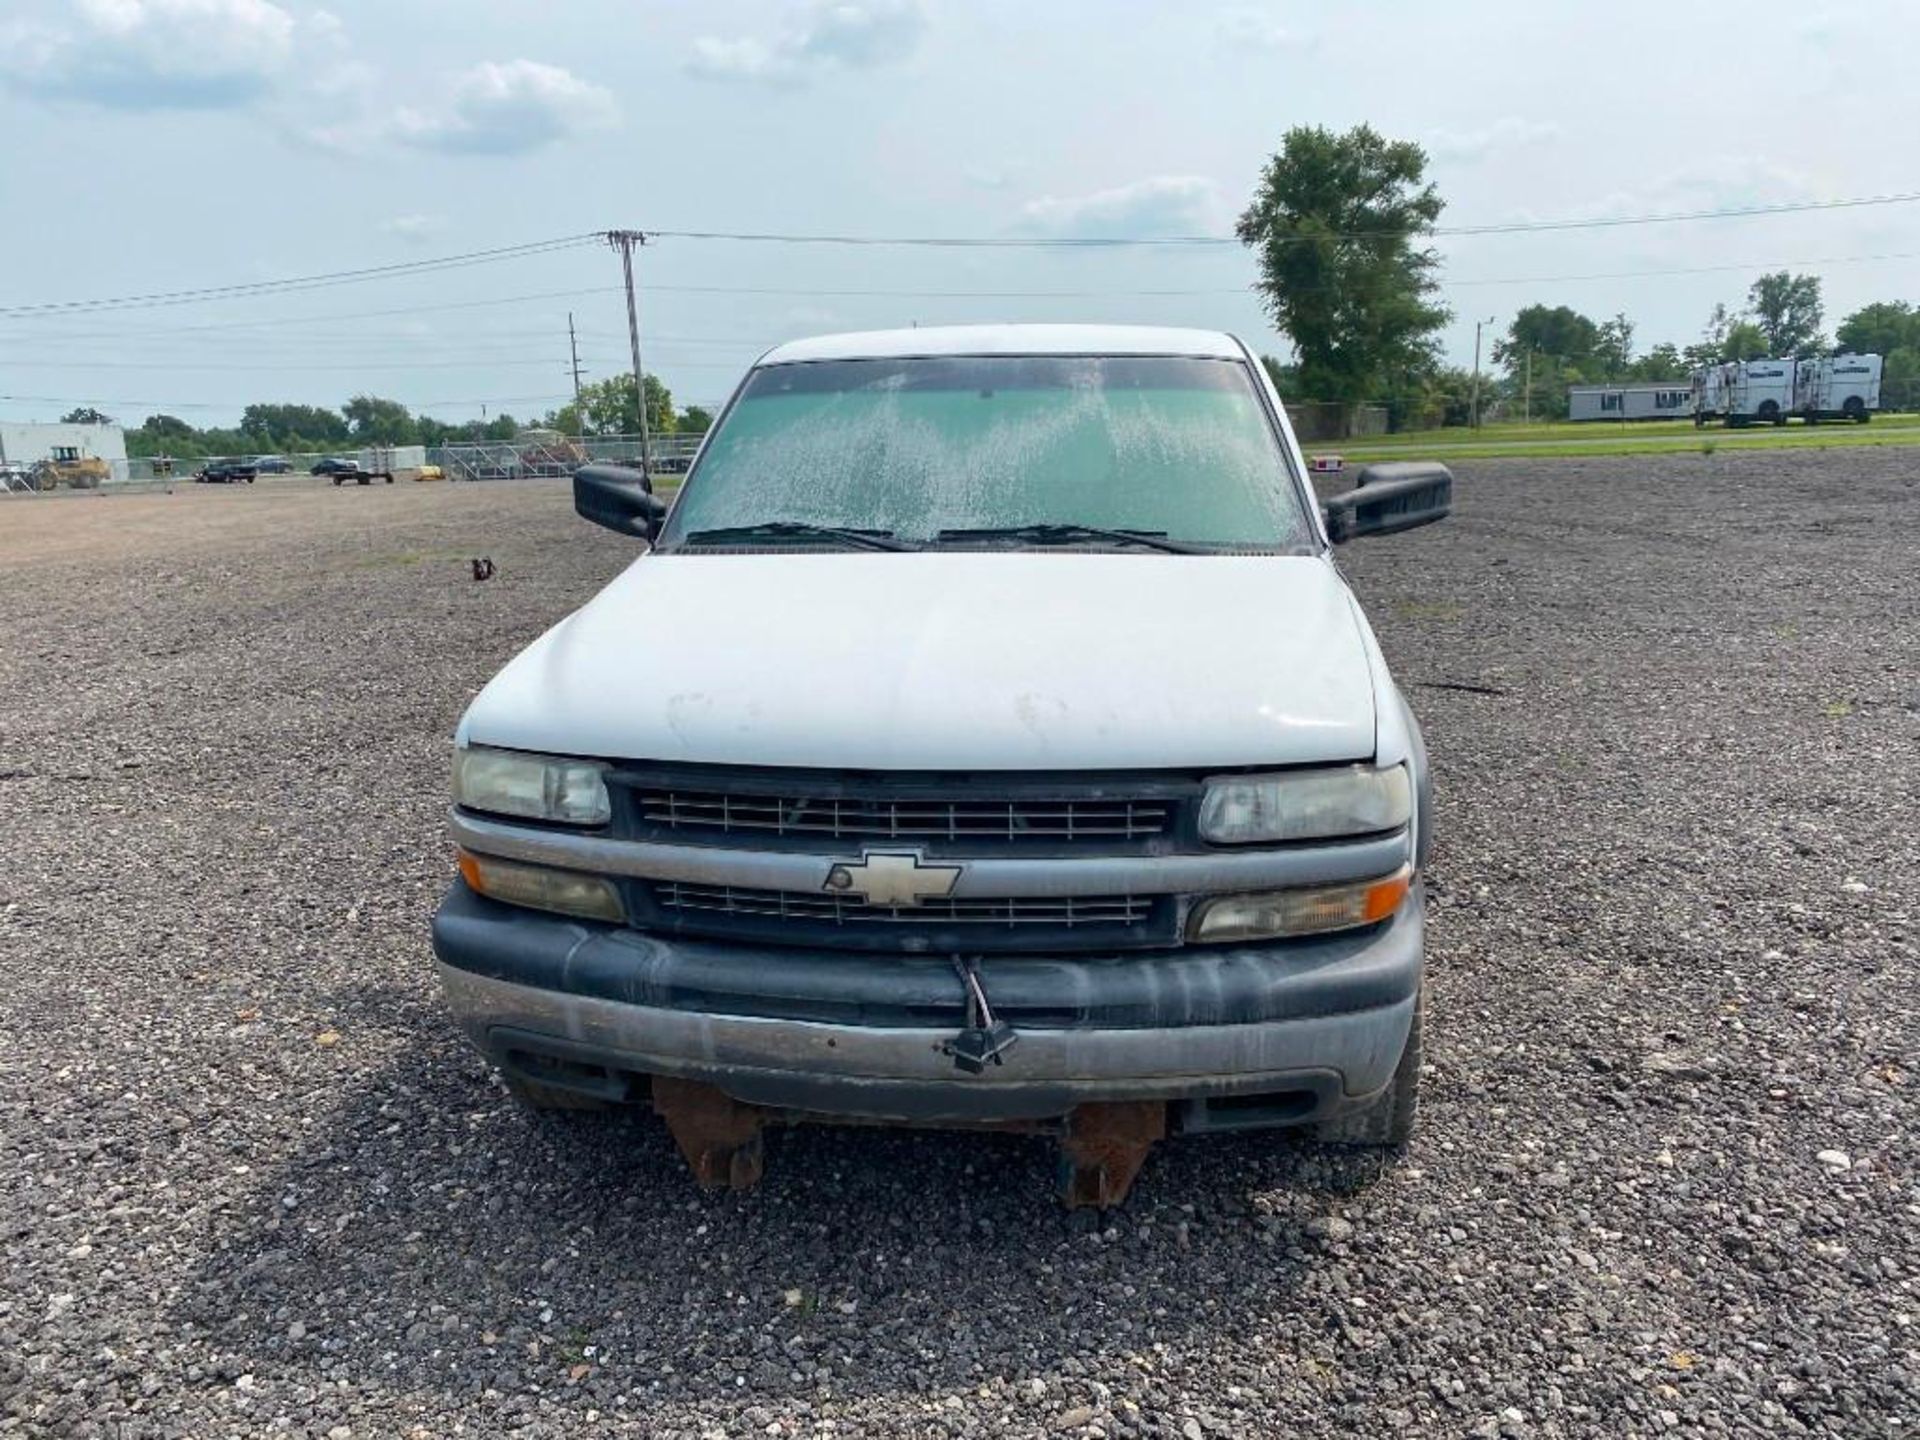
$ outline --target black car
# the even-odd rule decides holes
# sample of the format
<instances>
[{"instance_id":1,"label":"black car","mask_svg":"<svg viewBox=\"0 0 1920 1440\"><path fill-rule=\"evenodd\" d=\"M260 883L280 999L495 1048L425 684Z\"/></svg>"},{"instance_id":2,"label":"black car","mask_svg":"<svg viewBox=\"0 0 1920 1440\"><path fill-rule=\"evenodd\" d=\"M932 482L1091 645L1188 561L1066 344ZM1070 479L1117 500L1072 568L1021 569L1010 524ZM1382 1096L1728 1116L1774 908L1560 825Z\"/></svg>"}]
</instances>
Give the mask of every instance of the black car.
<instances>
[{"instance_id":1,"label":"black car","mask_svg":"<svg viewBox=\"0 0 1920 1440\"><path fill-rule=\"evenodd\" d=\"M219 484L253 483L258 473L256 466L250 461L231 460L227 461L209 461L194 476L195 482Z\"/></svg>"},{"instance_id":2,"label":"black car","mask_svg":"<svg viewBox=\"0 0 1920 1440\"><path fill-rule=\"evenodd\" d=\"M281 455L263 455L256 458L251 462L257 474L287 474L292 472L293 465Z\"/></svg>"},{"instance_id":3,"label":"black car","mask_svg":"<svg viewBox=\"0 0 1920 1440\"><path fill-rule=\"evenodd\" d=\"M310 467L309 474L317 476L344 474L350 475L358 471L360 467L357 458L325 455Z\"/></svg>"}]
</instances>

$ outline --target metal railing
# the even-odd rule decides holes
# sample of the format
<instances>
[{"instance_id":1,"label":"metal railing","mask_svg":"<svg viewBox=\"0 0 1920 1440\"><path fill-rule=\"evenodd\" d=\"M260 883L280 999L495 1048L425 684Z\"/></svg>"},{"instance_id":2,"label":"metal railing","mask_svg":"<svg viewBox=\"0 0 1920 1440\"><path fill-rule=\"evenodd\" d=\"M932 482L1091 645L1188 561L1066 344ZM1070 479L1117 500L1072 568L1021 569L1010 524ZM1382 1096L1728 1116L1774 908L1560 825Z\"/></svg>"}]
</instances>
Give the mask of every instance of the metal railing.
<instances>
[{"instance_id":1,"label":"metal railing","mask_svg":"<svg viewBox=\"0 0 1920 1440\"><path fill-rule=\"evenodd\" d=\"M527 437L503 442L460 442L429 448L427 462L440 465L451 480L486 480L567 476L581 464L597 461L639 465L643 445L638 435L573 437ZM704 438L704 433L669 433L651 435L648 447L654 472L664 474L685 473Z\"/></svg>"}]
</instances>

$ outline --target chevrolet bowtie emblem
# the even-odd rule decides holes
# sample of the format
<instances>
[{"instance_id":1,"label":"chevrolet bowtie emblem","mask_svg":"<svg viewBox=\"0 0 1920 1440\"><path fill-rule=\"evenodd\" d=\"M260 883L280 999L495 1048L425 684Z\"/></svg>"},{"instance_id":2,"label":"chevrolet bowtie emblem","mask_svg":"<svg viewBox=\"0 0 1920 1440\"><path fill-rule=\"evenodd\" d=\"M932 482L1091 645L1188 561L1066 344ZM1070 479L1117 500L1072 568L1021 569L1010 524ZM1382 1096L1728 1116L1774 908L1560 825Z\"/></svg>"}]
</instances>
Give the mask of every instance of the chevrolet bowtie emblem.
<instances>
[{"instance_id":1,"label":"chevrolet bowtie emblem","mask_svg":"<svg viewBox=\"0 0 1920 1440\"><path fill-rule=\"evenodd\" d=\"M960 866L923 865L917 853L866 853L858 864L837 864L830 870L824 886L829 891L858 894L867 905L889 907L913 907L925 900L946 897L951 893L962 871Z\"/></svg>"}]
</instances>

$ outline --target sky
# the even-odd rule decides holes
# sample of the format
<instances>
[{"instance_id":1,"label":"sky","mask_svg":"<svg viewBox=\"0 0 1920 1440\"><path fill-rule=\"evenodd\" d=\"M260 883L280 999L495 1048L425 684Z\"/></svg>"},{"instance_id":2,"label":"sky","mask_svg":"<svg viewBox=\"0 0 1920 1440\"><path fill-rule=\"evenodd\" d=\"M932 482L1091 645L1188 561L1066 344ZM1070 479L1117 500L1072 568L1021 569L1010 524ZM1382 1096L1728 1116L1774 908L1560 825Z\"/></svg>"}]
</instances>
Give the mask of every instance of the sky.
<instances>
[{"instance_id":1,"label":"sky","mask_svg":"<svg viewBox=\"0 0 1920 1440\"><path fill-rule=\"evenodd\" d=\"M1905 72L1920 42L1920 0L1859 4L1607 4L1081 0L704 0L326 0L0 0L0 418L42 420L90 403L131 424L158 410L204 425L232 422L251 400L331 404L370 391L446 419L544 413L570 396L569 312L589 381L628 364L617 255L595 242L276 294L21 314L24 308L239 285L416 262L621 229L990 238L1226 236L1289 126L1366 124L1426 147L1449 227L1633 216L1920 192L1920 91ZM1239 245L1050 249L801 245L660 236L638 254L645 361L683 404L721 402L758 352L795 335L917 324L1077 319L1227 328L1265 352L1286 353L1252 290L1253 260ZM1716 301L1737 307L1762 269L1812 270L1824 278L1828 325L1872 299L1920 300L1920 203L1676 223L1438 238L1449 360L1471 363L1476 320L1498 332L1529 302L1631 317L1638 347L1694 341Z\"/></svg>"}]
</instances>

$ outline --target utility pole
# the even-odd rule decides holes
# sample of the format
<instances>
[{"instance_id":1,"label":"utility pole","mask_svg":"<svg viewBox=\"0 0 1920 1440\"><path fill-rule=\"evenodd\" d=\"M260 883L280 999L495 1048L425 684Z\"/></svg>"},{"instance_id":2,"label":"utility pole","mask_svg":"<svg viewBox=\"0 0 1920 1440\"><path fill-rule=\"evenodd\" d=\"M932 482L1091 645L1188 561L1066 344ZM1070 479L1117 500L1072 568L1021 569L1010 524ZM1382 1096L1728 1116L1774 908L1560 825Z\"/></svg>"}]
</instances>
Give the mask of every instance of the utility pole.
<instances>
[{"instance_id":1,"label":"utility pole","mask_svg":"<svg viewBox=\"0 0 1920 1440\"><path fill-rule=\"evenodd\" d=\"M651 468L650 431L647 408L634 277L633 252L636 245L644 245L647 239L643 232L628 230L607 231L608 243L621 252L630 340L632 368L636 389L640 426L642 475L650 478Z\"/></svg>"},{"instance_id":2,"label":"utility pole","mask_svg":"<svg viewBox=\"0 0 1920 1440\"><path fill-rule=\"evenodd\" d=\"M1482 326L1493 323L1493 317L1488 317L1484 320L1476 320L1471 404L1470 413L1470 428L1477 431L1480 425L1480 365Z\"/></svg>"},{"instance_id":3,"label":"utility pole","mask_svg":"<svg viewBox=\"0 0 1920 1440\"><path fill-rule=\"evenodd\" d=\"M578 357L577 342L573 315L569 311L568 316L569 340L574 398L577 415L581 409L581 371Z\"/></svg>"},{"instance_id":4,"label":"utility pole","mask_svg":"<svg viewBox=\"0 0 1920 1440\"><path fill-rule=\"evenodd\" d=\"M1531 419L1531 368L1534 351L1530 346L1526 354L1525 375L1525 400L1524 407L1525 419L1524 423L1530 425Z\"/></svg>"}]
</instances>

